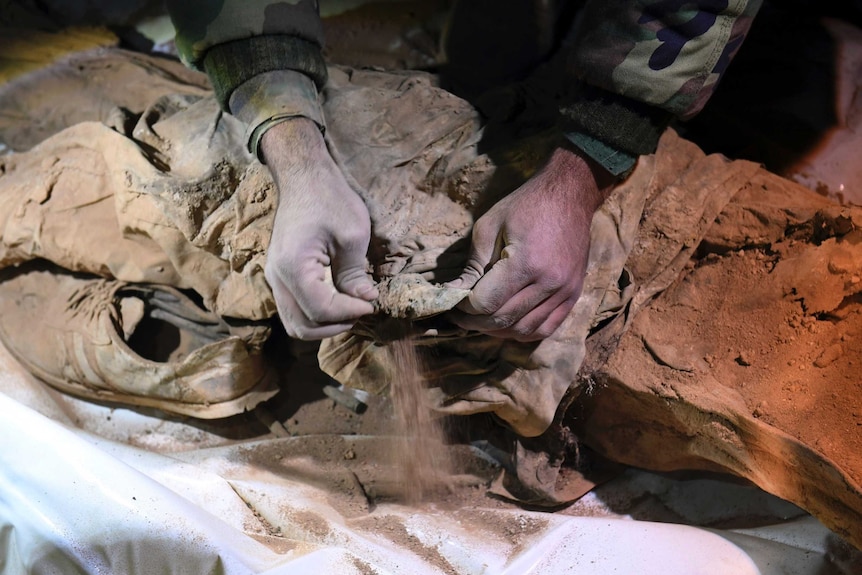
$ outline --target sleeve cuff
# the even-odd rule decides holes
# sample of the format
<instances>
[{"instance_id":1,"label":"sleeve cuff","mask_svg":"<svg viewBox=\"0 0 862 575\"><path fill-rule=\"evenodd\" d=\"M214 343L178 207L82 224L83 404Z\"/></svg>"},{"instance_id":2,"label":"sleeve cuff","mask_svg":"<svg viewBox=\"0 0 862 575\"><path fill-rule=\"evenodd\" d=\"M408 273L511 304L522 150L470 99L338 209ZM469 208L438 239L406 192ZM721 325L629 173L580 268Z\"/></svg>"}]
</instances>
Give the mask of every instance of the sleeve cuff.
<instances>
[{"instance_id":1,"label":"sleeve cuff","mask_svg":"<svg viewBox=\"0 0 862 575\"><path fill-rule=\"evenodd\" d=\"M601 144L611 151L618 151L633 157L653 153L657 146L659 138L673 118L672 114L661 109L629 98L588 85L582 85L570 102L560 107L561 127L565 134L581 134L574 139L568 138L576 145L582 147L578 140L593 149L599 150ZM595 151L600 155L607 155L606 151Z\"/></svg>"},{"instance_id":2,"label":"sleeve cuff","mask_svg":"<svg viewBox=\"0 0 862 575\"><path fill-rule=\"evenodd\" d=\"M614 176L620 178L625 178L637 162L637 156L611 147L599 140L581 132L568 132L563 134L567 140L599 164Z\"/></svg>"},{"instance_id":3,"label":"sleeve cuff","mask_svg":"<svg viewBox=\"0 0 862 575\"><path fill-rule=\"evenodd\" d=\"M234 90L246 82L261 74L276 71L294 71L304 74L313 80L317 88L323 88L327 79L327 68L319 45L301 38L287 35L262 35L224 43L211 47L206 53L203 60L204 68L213 86L217 98L223 109L228 109L228 102Z\"/></svg>"},{"instance_id":4,"label":"sleeve cuff","mask_svg":"<svg viewBox=\"0 0 862 575\"><path fill-rule=\"evenodd\" d=\"M280 70L262 73L246 81L233 91L228 101L230 112L247 126L245 137L249 151L263 162L260 152L260 140L266 131L279 123L295 117L304 117L312 120L324 131L325 122L314 81L304 74L289 70Z\"/></svg>"}]
</instances>

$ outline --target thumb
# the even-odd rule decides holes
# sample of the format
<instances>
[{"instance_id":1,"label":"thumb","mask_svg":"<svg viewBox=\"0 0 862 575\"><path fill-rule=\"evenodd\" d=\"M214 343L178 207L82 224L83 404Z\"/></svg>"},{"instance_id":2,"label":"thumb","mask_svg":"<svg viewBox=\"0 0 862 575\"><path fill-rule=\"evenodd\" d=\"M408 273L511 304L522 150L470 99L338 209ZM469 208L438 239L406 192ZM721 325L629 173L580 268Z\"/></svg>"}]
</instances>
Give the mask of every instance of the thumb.
<instances>
[{"instance_id":1,"label":"thumb","mask_svg":"<svg viewBox=\"0 0 862 575\"><path fill-rule=\"evenodd\" d=\"M337 290L341 293L371 302L378 297L378 291L373 281L366 271L366 264L364 256L334 260L332 267L333 282Z\"/></svg>"},{"instance_id":2,"label":"thumb","mask_svg":"<svg viewBox=\"0 0 862 575\"><path fill-rule=\"evenodd\" d=\"M461 275L456 279L446 283L443 287L459 289L471 289L484 274L486 267L490 261L490 255L486 255L483 250L477 248L477 244L473 243L465 268Z\"/></svg>"},{"instance_id":3,"label":"thumb","mask_svg":"<svg viewBox=\"0 0 862 575\"><path fill-rule=\"evenodd\" d=\"M471 289L479 280L482 274L472 267L467 267L459 277L443 284L443 287L455 289Z\"/></svg>"},{"instance_id":4,"label":"thumb","mask_svg":"<svg viewBox=\"0 0 862 575\"><path fill-rule=\"evenodd\" d=\"M469 255L463 272L458 278L443 285L450 288L469 289L473 288L493 262L498 258L502 248L501 233L484 233L476 226L473 235Z\"/></svg>"}]
</instances>

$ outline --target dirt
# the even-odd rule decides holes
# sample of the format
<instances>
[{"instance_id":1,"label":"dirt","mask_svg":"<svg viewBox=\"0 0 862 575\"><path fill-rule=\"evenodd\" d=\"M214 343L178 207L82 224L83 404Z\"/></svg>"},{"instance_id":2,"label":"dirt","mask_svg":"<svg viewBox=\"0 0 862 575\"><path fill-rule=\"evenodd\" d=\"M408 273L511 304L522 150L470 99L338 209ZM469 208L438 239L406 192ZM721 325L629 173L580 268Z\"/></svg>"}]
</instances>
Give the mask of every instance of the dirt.
<instances>
[{"instance_id":1,"label":"dirt","mask_svg":"<svg viewBox=\"0 0 862 575\"><path fill-rule=\"evenodd\" d=\"M862 209L833 203L798 185L761 170L746 178L747 184L726 204L689 257L679 260L681 270L666 289L647 301L637 295L628 323L621 319L594 334L588 343L588 360L581 375L597 381L596 392L585 394L571 420L581 439L604 456L631 465L665 471L688 469L729 472L752 481L766 491L799 505L856 545L860 545L862 464L862 384L857 377L862 356L856 343L862 333ZM636 277L649 277L653 256L671 231L641 235L628 265Z\"/></svg>"},{"instance_id":2,"label":"dirt","mask_svg":"<svg viewBox=\"0 0 862 575\"><path fill-rule=\"evenodd\" d=\"M652 304L648 322L638 326L647 349L660 362L684 372L706 371L742 396L751 415L818 450L862 485L862 382L857 378L862 361L862 349L856 344L862 336L862 285L858 254L859 233L855 232L841 238L829 238L816 247L809 237L789 238L763 248L756 247L706 256Z\"/></svg>"},{"instance_id":3,"label":"dirt","mask_svg":"<svg viewBox=\"0 0 862 575\"><path fill-rule=\"evenodd\" d=\"M404 490L404 499L410 503L420 502L427 496L443 489L447 478L451 471L451 463L444 445L444 432L441 418L433 416L430 406L426 403L425 380L416 346L412 339L404 337L388 343L392 352L395 377L390 387L395 416L395 429L397 440L395 457L397 470L402 474L401 484Z\"/></svg>"},{"instance_id":4,"label":"dirt","mask_svg":"<svg viewBox=\"0 0 862 575\"><path fill-rule=\"evenodd\" d=\"M649 330L641 335L655 358L685 374L706 371L739 394L751 415L815 448L862 485L862 382L858 377L862 354L858 341L862 333L862 282L856 261L844 266L839 256L829 259L821 273L805 284L792 271L810 269L819 262L802 259L814 242L792 234L778 242L707 255L696 261L685 275L651 305ZM309 401L302 403L292 396L284 426L291 435L389 433L395 428L396 442L354 443L340 438L311 440L302 445L302 454L340 467L344 473L328 474L327 467L303 471L297 460L275 443L269 451L256 450L254 463L274 469L288 469L306 479L316 479L340 495L332 505L354 521L355 526L384 536L425 558L445 573L457 572L436 549L423 544L397 518L369 516L369 502L396 497L400 485L408 502L418 503L439 491L439 470L447 470L444 433L418 399L423 384L414 350L408 339L391 343L401 375L392 385L393 397L370 399L368 412L359 416L317 393L321 386L308 385ZM369 53L379 58L371 64L391 68L429 68L438 63L439 52L431 37L436 31L416 24L429 21L429 15L411 15L395 25L408 42L395 46L377 42L390 36L375 33L377 22L371 12L368 21L328 19L329 57L348 64L358 35L371 40L370 46L358 51L368 66ZM472 506L515 507L487 497L482 472L461 484L450 482L445 501ZM500 524L490 519L484 527L519 550L546 524L527 517ZM294 511L289 519L321 539L330 534L324 519L312 512ZM396 465L386 470L381 464L396 446ZM363 573L376 572L358 558L354 566ZM851 235L841 240L858 248L859 238ZM324 376L309 370L311 380L322 384ZM269 537L282 537L278 531L267 529Z\"/></svg>"},{"instance_id":5,"label":"dirt","mask_svg":"<svg viewBox=\"0 0 862 575\"><path fill-rule=\"evenodd\" d=\"M544 532L548 528L549 521L531 516L518 514L509 516L502 520L499 514L489 512L470 510L469 519L475 525L488 531L494 536L508 543L511 547L509 557L516 557L521 553L534 535Z\"/></svg>"},{"instance_id":6,"label":"dirt","mask_svg":"<svg viewBox=\"0 0 862 575\"><path fill-rule=\"evenodd\" d=\"M397 517L391 516L374 516L354 522L353 526L360 530L367 531L388 538L399 546L405 548L421 557L447 575L455 575L459 573L437 548L426 544L408 530L407 526Z\"/></svg>"},{"instance_id":7,"label":"dirt","mask_svg":"<svg viewBox=\"0 0 862 575\"><path fill-rule=\"evenodd\" d=\"M357 557L353 556L351 560L355 568L363 575L378 575L381 573L369 564L362 560Z\"/></svg>"}]
</instances>

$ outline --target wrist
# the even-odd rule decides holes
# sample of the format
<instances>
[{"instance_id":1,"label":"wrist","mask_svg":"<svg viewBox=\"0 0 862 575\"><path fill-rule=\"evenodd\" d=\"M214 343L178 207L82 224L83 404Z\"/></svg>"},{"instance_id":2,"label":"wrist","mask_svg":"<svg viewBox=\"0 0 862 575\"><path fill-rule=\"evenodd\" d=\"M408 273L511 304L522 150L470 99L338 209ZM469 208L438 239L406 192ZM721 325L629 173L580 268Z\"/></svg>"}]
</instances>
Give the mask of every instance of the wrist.
<instances>
[{"instance_id":1,"label":"wrist","mask_svg":"<svg viewBox=\"0 0 862 575\"><path fill-rule=\"evenodd\" d=\"M347 182L343 174L330 153L323 136L316 123L308 118L296 117L285 121L273 127L264 134L261 143L262 154L272 175L278 191L278 207L286 203L309 202L315 204L328 205L349 203L361 198Z\"/></svg>"},{"instance_id":2,"label":"wrist","mask_svg":"<svg viewBox=\"0 0 862 575\"><path fill-rule=\"evenodd\" d=\"M580 182L587 184L574 188L580 196L578 204L591 215L597 210L618 183L620 179L590 156L574 146L559 146L552 155L548 163L555 171L559 170Z\"/></svg>"},{"instance_id":3,"label":"wrist","mask_svg":"<svg viewBox=\"0 0 862 575\"><path fill-rule=\"evenodd\" d=\"M320 130L324 130L324 119L317 90L311 78L298 72L287 70L279 70L260 74L247 81L233 91L230 97L229 104L230 112L247 126L245 137L249 151L263 161L260 148L260 142L264 134L275 126L291 118L302 117L313 120Z\"/></svg>"},{"instance_id":4,"label":"wrist","mask_svg":"<svg viewBox=\"0 0 862 575\"><path fill-rule=\"evenodd\" d=\"M322 133L314 121L305 117L297 116L285 120L273 126L263 134L260 140L260 150L264 160L274 169L288 160L292 162L301 161L319 161L322 154L328 155Z\"/></svg>"}]
</instances>

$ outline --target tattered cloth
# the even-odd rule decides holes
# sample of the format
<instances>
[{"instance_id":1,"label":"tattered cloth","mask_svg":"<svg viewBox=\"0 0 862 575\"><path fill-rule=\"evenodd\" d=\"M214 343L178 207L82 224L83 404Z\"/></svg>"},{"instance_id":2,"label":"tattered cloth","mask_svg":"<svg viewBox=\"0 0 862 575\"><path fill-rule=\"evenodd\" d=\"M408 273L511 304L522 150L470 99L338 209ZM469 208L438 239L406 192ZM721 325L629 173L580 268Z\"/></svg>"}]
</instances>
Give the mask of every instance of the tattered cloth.
<instances>
[{"instance_id":1,"label":"tattered cloth","mask_svg":"<svg viewBox=\"0 0 862 575\"><path fill-rule=\"evenodd\" d=\"M275 189L266 168L245 151L243 126L220 110L212 97L177 79L177 90L135 111L121 106L106 114L102 95L92 120L66 127L27 151L4 156L0 181L0 266L11 266L40 257L67 269L132 282L163 284L197 292L208 309L225 318L253 321L269 318L277 311L262 271L273 220ZM757 166L706 155L668 131L655 156L643 157L634 172L597 213L592 225L590 260L582 296L558 332L540 343L519 343L466 332L436 319L415 322L418 343L434 351L426 356L433 407L447 413L493 412L522 436L537 436L548 428L566 391L576 391L588 333L599 324L623 312L629 314L676 278L706 229ZM463 265L472 222L493 202L528 178L558 141L555 132L516 119L492 130L469 103L435 86L435 77L421 73L391 73L332 68L325 96L328 147L350 184L369 206L374 236L369 255L377 280L415 273L436 284L457 276ZM347 386L382 392L393 379L391 360L385 344L385 322L371 317L352 332L323 341L319 356L321 368ZM122 74L124 82L112 84L111 90L132 92L155 74L170 76L152 61L117 50L102 50L66 61L66 70L111 60L110 74ZM666 241L659 257L631 261L637 229L651 229ZM256 325L245 337L258 346L266 328ZM673 170L656 172L656 158L672 158ZM0 101L16 96L14 84L0 91ZM662 201L644 213L646 199L659 194Z\"/></svg>"}]
</instances>

